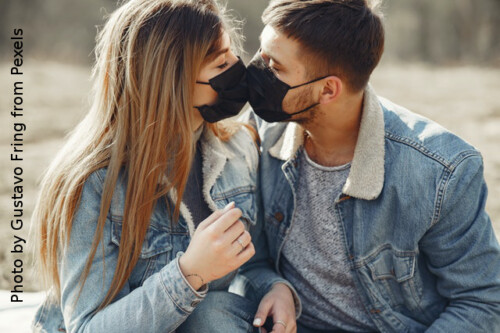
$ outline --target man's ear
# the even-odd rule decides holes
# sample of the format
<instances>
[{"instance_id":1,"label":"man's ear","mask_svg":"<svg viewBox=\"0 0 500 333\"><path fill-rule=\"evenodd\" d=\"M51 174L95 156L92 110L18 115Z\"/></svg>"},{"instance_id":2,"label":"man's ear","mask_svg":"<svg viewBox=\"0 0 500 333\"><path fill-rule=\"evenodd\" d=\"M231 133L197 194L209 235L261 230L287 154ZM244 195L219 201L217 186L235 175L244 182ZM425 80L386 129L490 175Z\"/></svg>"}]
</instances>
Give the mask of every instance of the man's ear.
<instances>
[{"instance_id":1,"label":"man's ear","mask_svg":"<svg viewBox=\"0 0 500 333\"><path fill-rule=\"evenodd\" d=\"M336 76L329 76L323 80L324 84L320 92L319 104L327 104L335 100L341 93L343 89L343 84L340 78Z\"/></svg>"}]
</instances>

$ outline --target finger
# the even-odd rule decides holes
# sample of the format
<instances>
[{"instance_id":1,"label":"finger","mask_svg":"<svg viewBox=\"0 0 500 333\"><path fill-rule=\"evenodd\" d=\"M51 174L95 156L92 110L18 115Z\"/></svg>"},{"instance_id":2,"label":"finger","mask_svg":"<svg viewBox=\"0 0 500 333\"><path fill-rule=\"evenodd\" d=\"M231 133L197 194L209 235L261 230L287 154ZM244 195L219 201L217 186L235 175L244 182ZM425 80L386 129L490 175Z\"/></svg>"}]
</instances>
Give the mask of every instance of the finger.
<instances>
[{"instance_id":1,"label":"finger","mask_svg":"<svg viewBox=\"0 0 500 333\"><path fill-rule=\"evenodd\" d=\"M210 228L217 234L222 234L238 220L242 215L242 213L240 209L236 208L232 208L220 217L210 225L207 229Z\"/></svg>"},{"instance_id":2,"label":"finger","mask_svg":"<svg viewBox=\"0 0 500 333\"><path fill-rule=\"evenodd\" d=\"M275 323L273 326L272 332L277 333L286 333L286 329L285 326L280 323Z\"/></svg>"},{"instance_id":3,"label":"finger","mask_svg":"<svg viewBox=\"0 0 500 333\"><path fill-rule=\"evenodd\" d=\"M249 243L236 257L238 267L242 265L252 258L255 254L255 249L252 243Z\"/></svg>"},{"instance_id":4,"label":"finger","mask_svg":"<svg viewBox=\"0 0 500 333\"><path fill-rule=\"evenodd\" d=\"M260 302L260 303L253 322L253 326L258 327L262 326L265 322L269 314L269 312L272 306L272 301L265 298Z\"/></svg>"},{"instance_id":5,"label":"finger","mask_svg":"<svg viewBox=\"0 0 500 333\"><path fill-rule=\"evenodd\" d=\"M247 231L243 231L237 239L232 242L231 247L232 250L231 253L232 256L236 256L238 255L245 250L250 243L251 241L251 237L250 235Z\"/></svg>"},{"instance_id":6,"label":"finger","mask_svg":"<svg viewBox=\"0 0 500 333\"><path fill-rule=\"evenodd\" d=\"M239 220L235 222L225 231L223 238L223 241L225 242L227 241L229 245L230 244L237 240L244 233L245 229L245 227L243 223ZM244 248L247 244L247 243L244 244Z\"/></svg>"},{"instance_id":7,"label":"finger","mask_svg":"<svg viewBox=\"0 0 500 333\"><path fill-rule=\"evenodd\" d=\"M246 231L243 231L241 235L238 237L236 241L240 240L239 241L245 248L250 244L251 240L251 236L249 232L245 230Z\"/></svg>"},{"instance_id":8,"label":"finger","mask_svg":"<svg viewBox=\"0 0 500 333\"><path fill-rule=\"evenodd\" d=\"M204 229L210 225L231 209L234 208L234 202L232 202L227 205L221 210L217 210L204 220L198 225L198 229Z\"/></svg>"},{"instance_id":9,"label":"finger","mask_svg":"<svg viewBox=\"0 0 500 333\"><path fill-rule=\"evenodd\" d=\"M274 308L273 315L273 328L272 332L281 333L288 333L292 331L292 327L295 323L295 318L291 319L287 312L284 308L279 306L275 306Z\"/></svg>"}]
</instances>

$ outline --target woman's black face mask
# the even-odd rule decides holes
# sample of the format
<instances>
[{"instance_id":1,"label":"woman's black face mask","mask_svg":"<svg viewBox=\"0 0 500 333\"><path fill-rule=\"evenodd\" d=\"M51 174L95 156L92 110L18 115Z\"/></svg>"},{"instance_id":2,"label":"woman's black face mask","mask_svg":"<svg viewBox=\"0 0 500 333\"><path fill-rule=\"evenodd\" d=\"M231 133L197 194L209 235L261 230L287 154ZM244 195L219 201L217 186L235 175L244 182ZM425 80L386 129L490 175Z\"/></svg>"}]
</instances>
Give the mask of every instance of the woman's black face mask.
<instances>
[{"instance_id":1,"label":"woman's black face mask","mask_svg":"<svg viewBox=\"0 0 500 333\"><path fill-rule=\"evenodd\" d=\"M318 102L298 112L290 113L286 113L282 108L283 101L286 95L289 90L304 86L328 77L329 75L295 86L291 86L280 80L276 76L263 59L259 51L254 57L247 68L247 77L249 93L249 102L256 114L264 120L268 122L276 122L288 120L294 115L305 112L319 104Z\"/></svg>"},{"instance_id":2,"label":"woman's black face mask","mask_svg":"<svg viewBox=\"0 0 500 333\"><path fill-rule=\"evenodd\" d=\"M202 82L198 81L195 83L210 85L218 94L218 99L216 103L211 105L194 106L199 110L201 115L205 121L212 123L222 120L229 117L236 116L241 110L248 100L248 91L246 75L247 70L241 58L235 63L235 64L225 71L209 80L209 82Z\"/></svg>"}]
</instances>

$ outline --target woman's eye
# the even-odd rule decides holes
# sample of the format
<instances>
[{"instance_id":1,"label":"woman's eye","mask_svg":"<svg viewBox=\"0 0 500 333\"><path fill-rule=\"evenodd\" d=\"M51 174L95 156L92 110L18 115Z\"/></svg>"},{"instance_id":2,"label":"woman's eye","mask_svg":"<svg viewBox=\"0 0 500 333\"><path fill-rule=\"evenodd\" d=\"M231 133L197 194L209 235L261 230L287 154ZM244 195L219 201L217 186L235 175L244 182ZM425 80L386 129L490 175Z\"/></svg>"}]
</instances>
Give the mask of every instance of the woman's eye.
<instances>
[{"instance_id":1,"label":"woman's eye","mask_svg":"<svg viewBox=\"0 0 500 333\"><path fill-rule=\"evenodd\" d=\"M216 67L220 69L225 69L223 68L227 67L228 63L227 61L222 64L218 66Z\"/></svg>"}]
</instances>

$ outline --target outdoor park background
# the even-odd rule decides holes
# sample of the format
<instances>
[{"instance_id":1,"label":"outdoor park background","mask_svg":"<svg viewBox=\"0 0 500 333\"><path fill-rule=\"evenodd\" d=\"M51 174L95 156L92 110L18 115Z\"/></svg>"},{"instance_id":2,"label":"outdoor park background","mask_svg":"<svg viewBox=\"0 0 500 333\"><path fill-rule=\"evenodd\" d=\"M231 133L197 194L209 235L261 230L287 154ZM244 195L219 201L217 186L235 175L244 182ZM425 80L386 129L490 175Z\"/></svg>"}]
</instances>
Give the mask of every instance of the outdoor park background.
<instances>
[{"instance_id":1,"label":"outdoor park background","mask_svg":"<svg viewBox=\"0 0 500 333\"><path fill-rule=\"evenodd\" d=\"M500 0L385 0L382 9L385 14L386 38L386 50L381 64L372 77L372 85L379 94L440 123L481 150L485 163L485 174L489 190L487 207L497 234L500 235L500 90ZM0 289L10 290L12 283L13 258L10 252L14 233L10 227L12 208L12 164L9 160L12 136L12 79L9 74L14 54L11 38L14 28L24 29L24 103L26 124L24 162L24 206L25 227L17 235L25 237L28 233L29 221L36 197L40 175L64 141L64 136L83 116L89 105L90 74L96 28L104 23L103 17L116 7L116 0L17 0L1 0L0 5L0 121L2 128L0 135L2 144L0 149ZM243 31L247 38L244 59L248 60L258 48L258 36L262 28L260 14L267 4L266 0L228 0L228 7L234 9L233 14L246 21ZM27 254L24 258L24 291L37 291L41 288L30 269L31 259Z\"/></svg>"}]
</instances>

